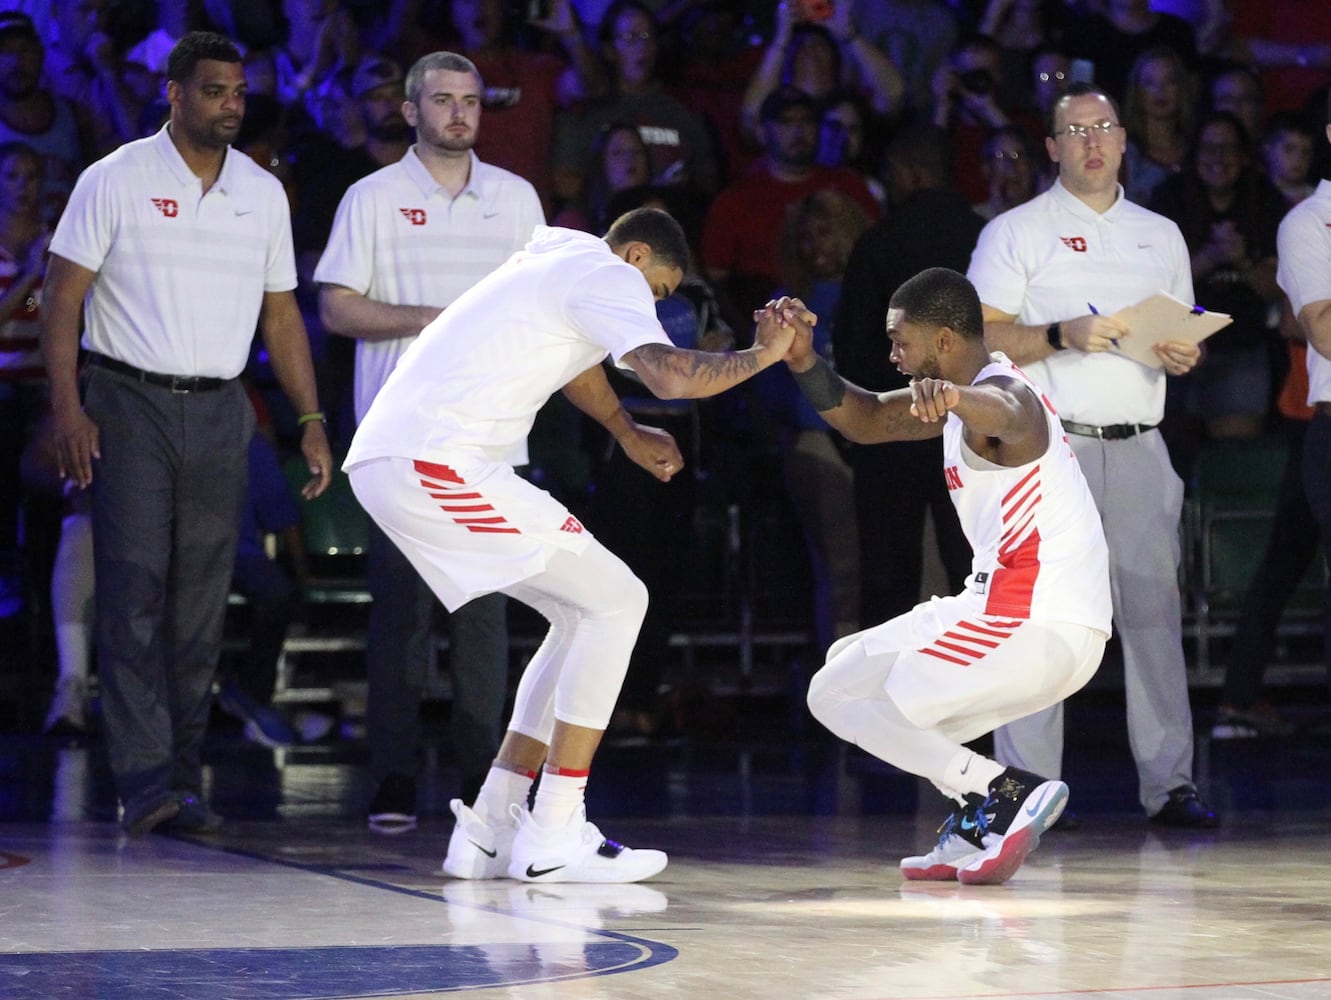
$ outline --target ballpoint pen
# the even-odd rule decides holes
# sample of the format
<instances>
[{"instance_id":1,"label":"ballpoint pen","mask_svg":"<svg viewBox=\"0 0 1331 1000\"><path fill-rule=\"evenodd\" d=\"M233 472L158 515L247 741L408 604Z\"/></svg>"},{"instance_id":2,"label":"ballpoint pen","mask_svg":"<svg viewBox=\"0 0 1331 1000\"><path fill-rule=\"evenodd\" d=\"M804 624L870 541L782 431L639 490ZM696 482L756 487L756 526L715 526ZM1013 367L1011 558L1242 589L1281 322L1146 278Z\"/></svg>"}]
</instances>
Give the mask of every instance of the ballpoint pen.
<instances>
[{"instance_id":1,"label":"ballpoint pen","mask_svg":"<svg viewBox=\"0 0 1331 1000\"><path fill-rule=\"evenodd\" d=\"M1088 302L1087 305L1089 310L1092 315L1100 315L1098 311L1094 306L1094 305ZM1117 338L1111 338L1111 342L1116 349L1119 345Z\"/></svg>"}]
</instances>

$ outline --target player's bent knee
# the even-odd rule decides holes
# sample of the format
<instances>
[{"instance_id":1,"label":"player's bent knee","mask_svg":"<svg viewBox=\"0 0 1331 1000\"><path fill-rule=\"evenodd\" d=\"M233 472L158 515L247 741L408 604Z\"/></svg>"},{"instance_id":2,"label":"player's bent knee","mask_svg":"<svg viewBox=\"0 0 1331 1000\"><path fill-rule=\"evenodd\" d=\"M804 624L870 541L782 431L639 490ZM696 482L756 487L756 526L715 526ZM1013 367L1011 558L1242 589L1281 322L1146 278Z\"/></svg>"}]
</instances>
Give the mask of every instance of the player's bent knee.
<instances>
[{"instance_id":1,"label":"player's bent knee","mask_svg":"<svg viewBox=\"0 0 1331 1000\"><path fill-rule=\"evenodd\" d=\"M646 584L633 574L628 572L626 566L626 571L614 580L614 586L607 588L607 601L600 613L604 617L613 617L625 622L630 622L639 627L647 616L648 593Z\"/></svg>"}]
</instances>

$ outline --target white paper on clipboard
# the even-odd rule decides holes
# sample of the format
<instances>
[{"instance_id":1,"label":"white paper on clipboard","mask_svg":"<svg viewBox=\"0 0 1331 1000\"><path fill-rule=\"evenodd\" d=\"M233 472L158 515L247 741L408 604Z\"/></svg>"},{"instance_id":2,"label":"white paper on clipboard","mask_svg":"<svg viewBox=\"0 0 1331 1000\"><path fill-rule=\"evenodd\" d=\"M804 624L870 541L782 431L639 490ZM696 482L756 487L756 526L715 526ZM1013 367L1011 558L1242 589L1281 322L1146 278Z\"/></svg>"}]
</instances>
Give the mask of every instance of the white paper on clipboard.
<instances>
[{"instance_id":1,"label":"white paper on clipboard","mask_svg":"<svg viewBox=\"0 0 1331 1000\"><path fill-rule=\"evenodd\" d=\"M1119 338L1117 346L1109 350L1155 369L1163 368L1163 363L1152 349L1154 344L1171 341L1200 342L1231 323L1233 318L1227 314L1211 312L1184 302L1166 292L1162 291L1134 305L1112 314L1131 331L1131 335Z\"/></svg>"}]
</instances>

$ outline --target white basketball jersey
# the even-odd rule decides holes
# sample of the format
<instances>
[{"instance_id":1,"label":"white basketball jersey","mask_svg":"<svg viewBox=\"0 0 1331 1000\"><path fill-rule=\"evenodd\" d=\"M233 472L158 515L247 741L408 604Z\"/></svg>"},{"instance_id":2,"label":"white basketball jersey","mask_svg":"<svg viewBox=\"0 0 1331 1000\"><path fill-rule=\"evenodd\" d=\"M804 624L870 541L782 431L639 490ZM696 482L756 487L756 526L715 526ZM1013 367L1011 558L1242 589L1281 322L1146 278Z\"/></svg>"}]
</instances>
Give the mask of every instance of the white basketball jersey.
<instances>
[{"instance_id":1,"label":"white basketball jersey","mask_svg":"<svg viewBox=\"0 0 1331 1000\"><path fill-rule=\"evenodd\" d=\"M1002 354L993 354L991 362L976 375L975 384L1001 374L1023 381L1042 401L1049 430L1049 447L1038 460L1015 468L1000 467L975 454L965 443L961 419L949 413L944 431L945 476L961 525L973 549L972 571L966 582L967 592L984 597L984 613L997 616L1078 623L1110 633L1112 611L1107 550L1099 514L1052 404L1031 380Z\"/></svg>"}]
</instances>

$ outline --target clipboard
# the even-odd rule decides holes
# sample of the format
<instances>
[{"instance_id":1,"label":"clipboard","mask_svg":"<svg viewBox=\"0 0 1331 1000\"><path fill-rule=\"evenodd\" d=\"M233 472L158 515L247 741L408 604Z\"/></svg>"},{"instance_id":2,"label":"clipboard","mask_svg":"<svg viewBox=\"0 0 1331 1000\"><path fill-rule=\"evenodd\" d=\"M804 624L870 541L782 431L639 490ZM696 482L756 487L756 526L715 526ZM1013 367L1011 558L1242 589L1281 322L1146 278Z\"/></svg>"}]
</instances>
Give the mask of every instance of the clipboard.
<instances>
[{"instance_id":1,"label":"clipboard","mask_svg":"<svg viewBox=\"0 0 1331 1000\"><path fill-rule=\"evenodd\" d=\"M1111 314L1131 331L1131 335L1122 337L1110 352L1130 359L1153 369L1163 369L1163 363L1152 349L1154 344L1171 341L1184 341L1199 343L1231 323L1233 318L1227 314L1207 311L1200 306L1189 305L1166 292L1162 291L1136 304Z\"/></svg>"}]
</instances>

